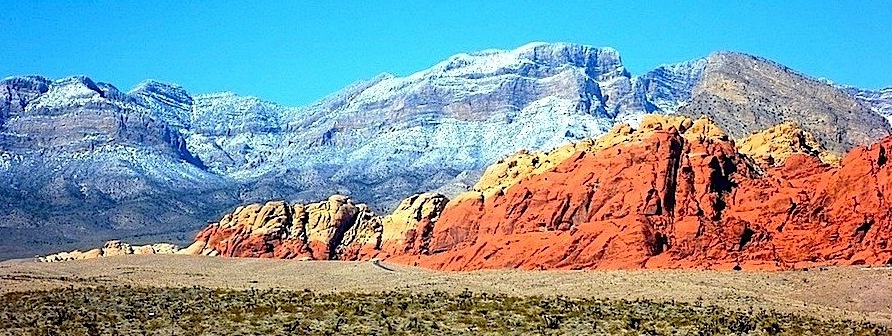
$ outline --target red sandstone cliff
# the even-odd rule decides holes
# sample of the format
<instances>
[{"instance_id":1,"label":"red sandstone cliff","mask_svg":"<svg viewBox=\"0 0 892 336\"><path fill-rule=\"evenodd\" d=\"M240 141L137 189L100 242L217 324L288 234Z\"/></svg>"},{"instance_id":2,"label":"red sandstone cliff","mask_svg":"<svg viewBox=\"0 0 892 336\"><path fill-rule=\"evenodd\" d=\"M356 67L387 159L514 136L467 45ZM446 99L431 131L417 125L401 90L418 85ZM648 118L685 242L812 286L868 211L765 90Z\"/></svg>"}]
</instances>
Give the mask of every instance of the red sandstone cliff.
<instances>
[{"instance_id":1,"label":"red sandstone cliff","mask_svg":"<svg viewBox=\"0 0 892 336\"><path fill-rule=\"evenodd\" d=\"M341 196L318 204L289 206L281 202L242 208L201 232L188 253L234 256L356 260L377 258L445 270L465 270L491 268L564 269L616 268L715 268L774 269L845 264L886 264L892 262L892 216L888 207L892 200L892 173L886 154L892 147L892 138L850 151L837 167L822 163L818 156L822 156L795 127L784 126L765 134L794 134L797 139L759 139L746 148L783 148L782 160L765 160L765 153L741 155L734 142L709 120L654 116L646 118L638 130L622 125L603 137L547 153L521 153L490 168L475 190L464 194L449 202L439 194L416 195L403 202L394 214L381 217Z\"/></svg>"}]
</instances>

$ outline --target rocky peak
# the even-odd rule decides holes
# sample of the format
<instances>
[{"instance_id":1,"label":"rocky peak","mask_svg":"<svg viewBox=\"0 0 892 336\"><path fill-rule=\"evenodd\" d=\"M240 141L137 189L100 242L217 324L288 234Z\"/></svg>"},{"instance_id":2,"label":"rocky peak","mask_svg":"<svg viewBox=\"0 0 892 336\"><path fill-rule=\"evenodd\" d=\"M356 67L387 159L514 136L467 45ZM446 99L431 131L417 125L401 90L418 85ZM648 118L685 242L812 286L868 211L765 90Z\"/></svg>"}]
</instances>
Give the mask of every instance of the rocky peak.
<instances>
[{"instance_id":1,"label":"rocky peak","mask_svg":"<svg viewBox=\"0 0 892 336\"><path fill-rule=\"evenodd\" d=\"M178 128L187 128L191 126L190 122L193 106L193 99L189 93L179 85L160 82L153 80L148 80L138 84L128 94L139 99L144 106L150 110L152 114Z\"/></svg>"},{"instance_id":2,"label":"rocky peak","mask_svg":"<svg viewBox=\"0 0 892 336\"><path fill-rule=\"evenodd\" d=\"M192 124L192 132L208 136L235 136L239 133L249 132L266 133L276 133L282 128L282 118L286 113L287 109L273 103L262 100L256 97L238 95L231 92L222 92L220 93L199 95L194 97L194 106L190 120Z\"/></svg>"},{"instance_id":3,"label":"rocky peak","mask_svg":"<svg viewBox=\"0 0 892 336\"><path fill-rule=\"evenodd\" d=\"M643 110L649 113L668 113L677 111L680 106L691 99L694 88L701 78L707 62L706 58L702 58L675 64L663 65L636 78L635 86L640 95L646 98L642 101L652 103L653 109L646 106L637 107L629 111Z\"/></svg>"},{"instance_id":4,"label":"rocky peak","mask_svg":"<svg viewBox=\"0 0 892 336\"><path fill-rule=\"evenodd\" d=\"M552 76L568 67L575 67L584 69L585 73L596 80L604 80L616 76L630 76L622 65L618 52L611 48L597 48L585 45L562 43L539 43L528 44L513 50L487 50L471 53L463 53L455 55L425 72L426 76L451 76L469 78L478 78L482 76L512 74L523 76L542 78Z\"/></svg>"},{"instance_id":5,"label":"rocky peak","mask_svg":"<svg viewBox=\"0 0 892 336\"><path fill-rule=\"evenodd\" d=\"M10 90L27 91L36 92L37 94L46 92L48 89L51 81L44 77L31 75L33 76L19 76L6 78L0 81L0 85L5 86Z\"/></svg>"},{"instance_id":6,"label":"rocky peak","mask_svg":"<svg viewBox=\"0 0 892 336\"><path fill-rule=\"evenodd\" d=\"M837 155L841 155L856 145L869 144L891 134L892 129L883 117L860 104L850 94L816 79L808 77L776 63L759 57L733 52L719 52L708 56L701 80L694 87L691 100L679 108L678 112L695 118L704 115L723 127L734 139L742 139L754 133L787 121L796 122L802 129L811 133L827 149Z\"/></svg>"}]
</instances>

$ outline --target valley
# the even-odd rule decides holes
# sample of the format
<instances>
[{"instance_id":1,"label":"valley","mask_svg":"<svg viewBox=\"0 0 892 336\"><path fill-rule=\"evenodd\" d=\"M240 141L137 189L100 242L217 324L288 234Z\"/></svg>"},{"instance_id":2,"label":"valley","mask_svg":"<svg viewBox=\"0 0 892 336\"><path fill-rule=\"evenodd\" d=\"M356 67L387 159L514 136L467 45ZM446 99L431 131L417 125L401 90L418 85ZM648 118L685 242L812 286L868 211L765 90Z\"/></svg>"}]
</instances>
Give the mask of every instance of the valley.
<instances>
[{"instance_id":1,"label":"valley","mask_svg":"<svg viewBox=\"0 0 892 336\"><path fill-rule=\"evenodd\" d=\"M668 305L668 312L714 306L721 310L710 310L713 317L730 316L731 312L750 312L747 321L758 321L758 311L769 312L782 322L791 319L817 319L819 325L831 326L842 320L843 331L860 326L870 330L869 324L892 326L892 268L838 267L776 272L749 271L636 270L614 271L543 271L497 270L466 272L442 272L384 262L316 262L285 260L206 257L198 256L150 256L130 255L60 263L35 263L30 260L0 262L0 291L4 296L21 295L30 291L48 291L66 296L69 287L82 291L127 291L132 288L159 296L170 288L171 299L178 300L186 292L202 288L212 291L295 291L295 294L274 294L301 297L306 290L323 295L370 296L378 300L400 300L439 293L458 296L470 291L480 303L514 297L523 300L568 300L590 308L595 300L636 305ZM286 324L294 321L277 314L275 309L256 317L278 332ZM424 314L424 309L414 305L395 326L403 328L412 314ZM539 309L522 319L534 329L542 322ZM641 315L644 324L659 325L652 314ZM382 327L380 317L361 324L367 327ZM594 323L609 327L615 323L609 316ZM218 323L227 316L221 312L211 324L226 329ZM460 332L469 332L462 324L453 322ZM479 312L467 311L470 317L479 316ZM786 323L787 334L796 334ZM183 305L183 310L200 309ZM685 323L673 323L683 330ZM442 321L432 317L422 321ZM304 323L313 320L305 314ZM138 309L156 309L147 306ZM443 299L445 294L435 296Z\"/></svg>"}]
</instances>

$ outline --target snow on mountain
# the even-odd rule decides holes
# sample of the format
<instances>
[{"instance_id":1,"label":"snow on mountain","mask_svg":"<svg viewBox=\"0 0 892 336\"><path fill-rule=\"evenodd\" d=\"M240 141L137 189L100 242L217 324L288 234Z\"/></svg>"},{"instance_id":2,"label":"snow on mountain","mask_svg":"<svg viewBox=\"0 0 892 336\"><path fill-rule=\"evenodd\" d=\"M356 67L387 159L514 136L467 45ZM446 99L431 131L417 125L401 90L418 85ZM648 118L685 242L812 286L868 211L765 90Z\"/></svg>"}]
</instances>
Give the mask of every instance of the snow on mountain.
<instances>
[{"instance_id":1,"label":"snow on mountain","mask_svg":"<svg viewBox=\"0 0 892 336\"><path fill-rule=\"evenodd\" d=\"M132 90L128 93L136 101L154 115L161 119L166 121L173 126L179 128L187 128L191 127L191 119L193 99L185 89L178 85L164 83L152 80L148 80L139 84Z\"/></svg>"},{"instance_id":2,"label":"snow on mountain","mask_svg":"<svg viewBox=\"0 0 892 336\"><path fill-rule=\"evenodd\" d=\"M874 91L849 87L845 87L844 90L855 96L857 100L875 112L885 117L890 124L892 124L892 87L882 89Z\"/></svg>"},{"instance_id":3,"label":"snow on mountain","mask_svg":"<svg viewBox=\"0 0 892 336\"><path fill-rule=\"evenodd\" d=\"M8 201L17 214L38 213L27 203L33 199L71 205L70 212L97 204L100 210L115 216L96 215L93 221L77 217L83 227L133 227L138 220L156 220L169 231L192 229L204 224L206 214L225 211L238 203L276 199L314 201L335 193L347 194L384 212L411 193L433 190L455 193L465 188L484 167L520 149L550 149L572 141L602 134L618 122L636 123L646 113L673 113L691 100L693 90L704 75L706 58L661 67L635 77L628 72L616 50L568 43L531 43L512 50L489 50L455 55L427 69L405 76L383 74L354 84L306 106L290 107L227 92L193 95L177 85L148 80L125 93L112 86L80 75L56 80L33 76L8 78L0 82L0 178L19 187L0 187L0 201ZM876 112L889 116L889 89L878 93L863 93L862 101L872 101ZM20 226L38 220L48 223L63 223L64 219L11 216ZM174 207L178 211L156 212L158 207Z\"/></svg>"},{"instance_id":4,"label":"snow on mountain","mask_svg":"<svg viewBox=\"0 0 892 336\"><path fill-rule=\"evenodd\" d=\"M414 192L435 189L447 184L459 186L481 169L500 158L521 149L547 149L605 132L618 120L634 122L643 113L670 112L690 96L690 90L702 70L702 62L695 61L660 68L639 77L630 76L615 49L563 43L531 43L512 50L490 50L456 55L422 71L403 77L385 74L357 83L305 107L288 107L227 92L194 96L178 85L147 80L124 94L113 86L80 75L51 81L37 76L6 79L8 102L16 101L12 95L28 95L18 111L10 102L1 115L18 121L5 123L0 136L12 155L36 150L41 155L99 155L112 148L129 158L131 148L151 146L167 160L190 162L239 189L243 198L313 198L337 191L384 208Z\"/></svg>"}]
</instances>

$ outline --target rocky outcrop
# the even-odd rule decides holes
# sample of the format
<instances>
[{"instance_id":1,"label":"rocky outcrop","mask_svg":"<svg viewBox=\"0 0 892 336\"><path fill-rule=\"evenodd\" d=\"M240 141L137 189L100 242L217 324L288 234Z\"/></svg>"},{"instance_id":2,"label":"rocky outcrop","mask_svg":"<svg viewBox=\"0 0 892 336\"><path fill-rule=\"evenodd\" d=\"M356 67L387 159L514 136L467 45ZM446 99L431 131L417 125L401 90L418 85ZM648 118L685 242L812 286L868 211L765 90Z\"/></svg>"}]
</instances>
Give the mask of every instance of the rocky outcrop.
<instances>
[{"instance_id":1,"label":"rocky outcrop","mask_svg":"<svg viewBox=\"0 0 892 336\"><path fill-rule=\"evenodd\" d=\"M892 129L884 117L870 106L850 93L827 83L804 75L777 63L754 56L731 52L718 52L708 56L702 78L693 89L692 99L677 111L694 118L705 115L723 128L735 139L742 139L754 133L787 121L795 122L804 130L814 135L817 141L834 154L842 155L856 146L870 144L892 134Z\"/></svg>"},{"instance_id":2,"label":"rocky outcrop","mask_svg":"<svg viewBox=\"0 0 892 336\"><path fill-rule=\"evenodd\" d=\"M36 258L41 262L55 262L90 259L133 254L145 255L148 254L172 254L176 253L180 250L178 246L167 243L158 243L149 245L135 246L116 240L106 242L103 247L83 252L77 250L68 252L63 252Z\"/></svg>"},{"instance_id":3,"label":"rocky outcrop","mask_svg":"<svg viewBox=\"0 0 892 336\"><path fill-rule=\"evenodd\" d=\"M759 133L739 145L707 118L694 120L677 116L646 116L638 129L626 125L618 126L603 137L548 153L518 153L489 169L473 192L449 202L438 194L417 194L403 201L389 216L357 215L349 201L339 197L318 204L294 208L323 209L327 220L302 220L295 226L283 202L241 208L199 234L193 253L216 255L355 260L381 259L444 270L468 270L494 268L565 269L701 268L706 269L783 269L832 265L892 263L892 215L888 206L892 200L892 173L887 156L892 147L892 136L872 145L855 148L836 166L821 161L827 157L813 138L790 122ZM311 237L317 237L322 254L308 253Z\"/></svg>"},{"instance_id":4,"label":"rocky outcrop","mask_svg":"<svg viewBox=\"0 0 892 336\"><path fill-rule=\"evenodd\" d=\"M394 212L375 221L369 221L375 225L368 227L357 226L354 235L356 239L347 245L342 258L348 260L362 260L374 258L386 258L397 255L416 254L427 254L429 250L430 238L441 213L449 200L444 195L433 193L415 194L402 201Z\"/></svg>"},{"instance_id":5,"label":"rocky outcrop","mask_svg":"<svg viewBox=\"0 0 892 336\"><path fill-rule=\"evenodd\" d=\"M794 122L786 122L749 136L737 142L738 151L754 159L757 163L767 166L782 166L787 158L797 153L817 157L824 163L838 166L841 158L831 153L824 148L811 133L803 130Z\"/></svg>"},{"instance_id":6,"label":"rocky outcrop","mask_svg":"<svg viewBox=\"0 0 892 336\"><path fill-rule=\"evenodd\" d=\"M253 204L237 208L233 213L225 215L219 222L212 224L198 234L194 243L185 249L181 253L218 256L241 257L292 258L322 260L340 259L345 247L369 230L380 227L380 219L364 204L356 204L346 196L335 195L324 201L315 203L290 205L283 201L269 202L265 204Z\"/></svg>"},{"instance_id":7,"label":"rocky outcrop","mask_svg":"<svg viewBox=\"0 0 892 336\"><path fill-rule=\"evenodd\" d=\"M489 198L465 200L449 204L434 230L429 255L414 258L413 262L438 269L521 268L643 268L653 251L667 249L657 241L668 241L677 227L685 227L684 218L720 218L731 174L747 174L748 170L732 144L718 127L705 120L694 121L683 118L650 117L645 119L640 130L619 126L601 141L614 144L597 151L576 153L551 170L519 182L500 195Z\"/></svg>"},{"instance_id":8,"label":"rocky outcrop","mask_svg":"<svg viewBox=\"0 0 892 336\"><path fill-rule=\"evenodd\" d=\"M431 193L413 195L403 201L392 214L381 217L375 214L365 204L355 204L346 196L336 195L319 203L289 205L284 202L270 202L263 205L256 204L240 207L199 233L194 243L179 253L186 254L238 257L292 258L318 260L353 260L413 253L427 253L427 246L430 234L448 200L443 195Z\"/></svg>"},{"instance_id":9,"label":"rocky outcrop","mask_svg":"<svg viewBox=\"0 0 892 336\"><path fill-rule=\"evenodd\" d=\"M734 143L709 121L692 122L688 120L678 124L628 132L632 140L595 152L580 151L546 173L532 176L491 197L461 200L448 204L433 231L428 254L399 256L392 260L449 270L463 270L487 268L569 269L612 268L713 268L776 269L845 264L886 264L892 262L892 217L888 207L892 194L886 187L892 180L887 153L892 147L892 138L849 152L838 169L821 162L818 158L800 153L789 154L783 164L760 172L749 157L738 152Z\"/></svg>"}]
</instances>

